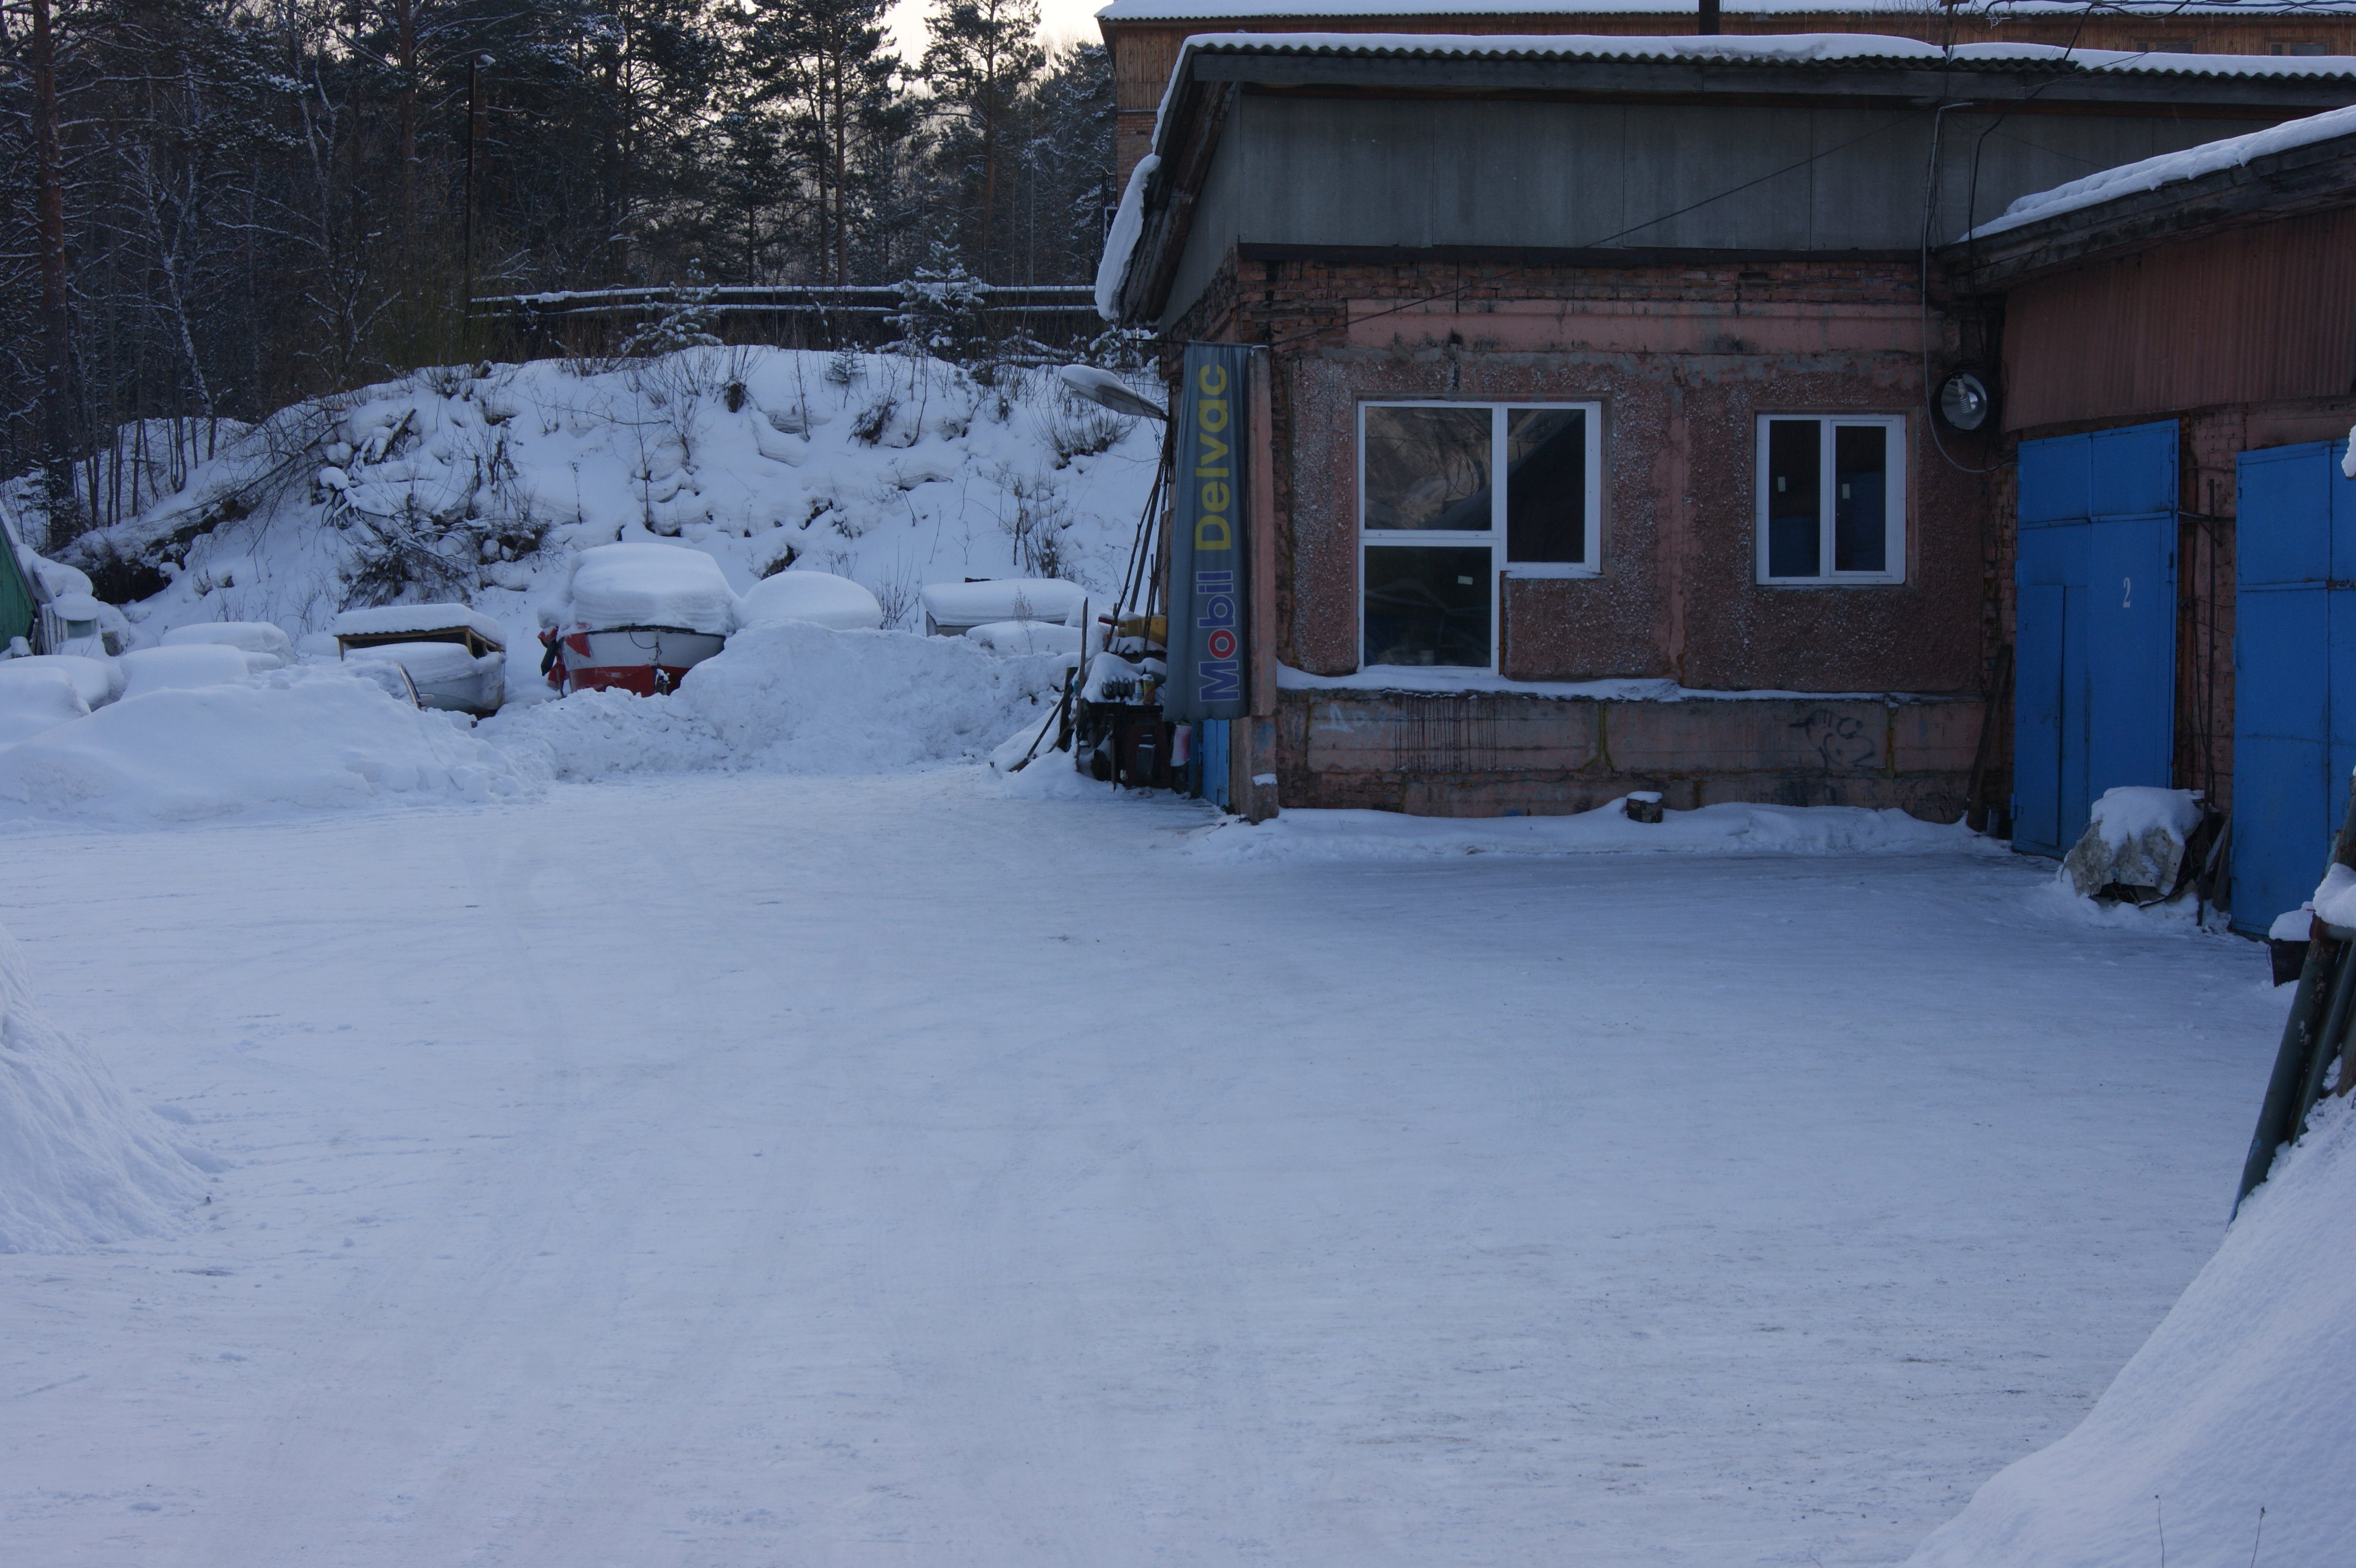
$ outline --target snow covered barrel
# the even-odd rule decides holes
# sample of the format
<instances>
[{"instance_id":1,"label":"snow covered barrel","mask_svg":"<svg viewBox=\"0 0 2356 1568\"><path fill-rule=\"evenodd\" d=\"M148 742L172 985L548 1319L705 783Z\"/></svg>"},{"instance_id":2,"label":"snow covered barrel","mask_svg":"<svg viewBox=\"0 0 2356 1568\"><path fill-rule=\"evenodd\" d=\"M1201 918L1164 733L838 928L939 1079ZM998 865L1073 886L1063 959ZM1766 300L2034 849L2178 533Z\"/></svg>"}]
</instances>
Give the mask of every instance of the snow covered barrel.
<instances>
[{"instance_id":1,"label":"snow covered barrel","mask_svg":"<svg viewBox=\"0 0 2356 1568\"><path fill-rule=\"evenodd\" d=\"M541 637L550 650L542 670L559 692L616 689L649 696L672 691L691 667L719 653L736 623L737 599L712 557L687 547L653 543L618 543L591 548L578 555L565 602Z\"/></svg>"},{"instance_id":2,"label":"snow covered barrel","mask_svg":"<svg viewBox=\"0 0 2356 1568\"><path fill-rule=\"evenodd\" d=\"M447 603L364 607L341 612L327 626L343 659L398 663L406 671L423 706L487 716L498 712L504 700L505 632L497 620L467 606Z\"/></svg>"}]
</instances>

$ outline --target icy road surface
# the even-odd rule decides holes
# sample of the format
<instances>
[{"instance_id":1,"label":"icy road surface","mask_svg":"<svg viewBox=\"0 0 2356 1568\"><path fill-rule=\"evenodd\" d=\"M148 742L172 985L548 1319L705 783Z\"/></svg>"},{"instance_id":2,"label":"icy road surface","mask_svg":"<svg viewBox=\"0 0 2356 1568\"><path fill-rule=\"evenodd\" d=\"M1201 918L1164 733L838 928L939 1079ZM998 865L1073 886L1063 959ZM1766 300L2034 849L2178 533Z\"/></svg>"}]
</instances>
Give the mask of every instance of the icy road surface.
<instances>
[{"instance_id":1,"label":"icy road surface","mask_svg":"<svg viewBox=\"0 0 2356 1568\"><path fill-rule=\"evenodd\" d=\"M2045 867L1956 854L1736 860L1660 856L1228 865L1183 848L1194 808L1012 801L961 769L879 779L708 778L561 789L541 804L148 832L16 832L0 842L0 887L53 1017L95 1040L128 1085L232 1164L185 1239L89 1257L0 1256L0 1553L27 1567L595 1565L1879 1564L1901 1558L2000 1466L2070 1429L2217 1242L2283 1009L2245 942L2077 923L2037 889Z\"/></svg>"}]
</instances>

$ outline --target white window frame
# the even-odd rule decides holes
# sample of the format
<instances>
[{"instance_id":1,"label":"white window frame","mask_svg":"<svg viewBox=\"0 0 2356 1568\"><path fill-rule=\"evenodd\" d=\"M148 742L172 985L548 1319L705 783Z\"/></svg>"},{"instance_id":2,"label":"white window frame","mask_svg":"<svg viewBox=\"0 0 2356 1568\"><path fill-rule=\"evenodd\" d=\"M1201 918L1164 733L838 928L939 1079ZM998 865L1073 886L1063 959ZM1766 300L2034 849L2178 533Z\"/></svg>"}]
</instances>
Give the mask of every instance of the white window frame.
<instances>
[{"instance_id":1,"label":"white window frame","mask_svg":"<svg viewBox=\"0 0 2356 1568\"><path fill-rule=\"evenodd\" d=\"M1906 415L1837 413L1816 410L1789 410L1758 415L1753 473L1756 581L1769 587L1892 585L1907 581L1908 510ZM1769 471L1770 424L1775 421L1814 420L1819 423L1819 564L1826 566L1835 560L1836 480L1833 464L1834 433L1839 427L1878 427L1885 431L1890 490L1885 558L1891 565L1882 572L1823 572L1812 577L1770 576Z\"/></svg>"},{"instance_id":2,"label":"white window frame","mask_svg":"<svg viewBox=\"0 0 2356 1568\"><path fill-rule=\"evenodd\" d=\"M1376 398L1360 401L1355 420L1356 509L1358 517L1357 654L1361 670L1365 668L1365 550L1370 546L1487 546L1490 551L1490 672L1499 669L1502 626L1502 579L1593 578L1601 575L1602 469L1604 404L1601 399L1443 399ZM1365 518L1367 487L1365 469L1366 411L1373 408L1485 408L1491 415L1491 526L1483 531L1369 528ZM1578 563L1511 563L1508 559L1506 446L1508 410L1578 410L1585 413L1584 560ZM1483 667L1454 665L1433 667L1470 671Z\"/></svg>"}]
</instances>

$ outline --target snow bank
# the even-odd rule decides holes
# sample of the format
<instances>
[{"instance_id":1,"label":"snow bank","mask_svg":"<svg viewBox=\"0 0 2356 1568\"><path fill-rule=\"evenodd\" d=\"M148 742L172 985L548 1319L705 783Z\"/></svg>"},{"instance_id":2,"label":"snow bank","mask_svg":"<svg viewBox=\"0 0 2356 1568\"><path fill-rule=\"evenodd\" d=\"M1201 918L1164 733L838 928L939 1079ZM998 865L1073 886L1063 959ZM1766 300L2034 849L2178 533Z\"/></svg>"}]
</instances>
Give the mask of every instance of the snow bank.
<instances>
[{"instance_id":1,"label":"snow bank","mask_svg":"<svg viewBox=\"0 0 2356 1568\"><path fill-rule=\"evenodd\" d=\"M884 613L875 595L855 582L823 571L792 570L767 577L751 586L741 598L738 614L744 625L752 626L784 620L802 620L841 630L874 629L883 626Z\"/></svg>"},{"instance_id":2,"label":"snow bank","mask_svg":"<svg viewBox=\"0 0 2356 1568\"><path fill-rule=\"evenodd\" d=\"M2356 1105L2334 1097L2320 1103L2300 1144L2278 1156L2272 1176L2244 1204L2217 1252L2078 1428L2059 1443L2009 1466L1980 1488L1964 1512L1924 1541L1908 1568L2149 1568L2159 1561L2162 1526L2169 1562L2304 1568L2347 1562L2356 1533L2356 1490L2347 1483L2347 1455L2356 1445L2356 1250L2348 1245L2349 1215L2356 1209Z\"/></svg>"},{"instance_id":3,"label":"snow bank","mask_svg":"<svg viewBox=\"0 0 2356 1568\"><path fill-rule=\"evenodd\" d=\"M467 627L496 646L505 647L508 638L499 621L466 605L435 602L432 604L370 607L344 610L334 617L326 628L334 636L375 636L431 633Z\"/></svg>"},{"instance_id":4,"label":"snow bank","mask_svg":"<svg viewBox=\"0 0 2356 1568\"><path fill-rule=\"evenodd\" d=\"M996 652L1011 654L1057 653L1077 655L1081 650L1086 629L1058 622L1030 620L1004 620L969 627L964 634L967 639Z\"/></svg>"},{"instance_id":5,"label":"snow bank","mask_svg":"<svg viewBox=\"0 0 2356 1568\"><path fill-rule=\"evenodd\" d=\"M562 778L588 779L630 772L739 768L807 773L852 773L985 757L1026 714L1033 723L1058 690L1068 660L1054 655L1001 658L967 640L886 631L836 631L804 621L782 621L737 631L722 653L695 666L669 696L641 698L614 692L586 693L502 714L479 733L509 749L542 748Z\"/></svg>"},{"instance_id":6,"label":"snow bank","mask_svg":"<svg viewBox=\"0 0 2356 1568\"><path fill-rule=\"evenodd\" d=\"M32 656L0 661L0 680L23 677L36 671L48 670L65 672L89 708L100 707L123 694L127 678L125 668L118 659L67 654Z\"/></svg>"},{"instance_id":7,"label":"snow bank","mask_svg":"<svg viewBox=\"0 0 2356 1568\"><path fill-rule=\"evenodd\" d=\"M0 662L0 747L7 746L87 714L91 711L84 692L69 672L51 664L21 670L13 666L32 663L31 659Z\"/></svg>"},{"instance_id":8,"label":"snow bank","mask_svg":"<svg viewBox=\"0 0 2356 1568\"><path fill-rule=\"evenodd\" d=\"M125 698L164 690L196 688L244 680L255 672L244 650L215 642L135 650L121 657L125 675Z\"/></svg>"},{"instance_id":9,"label":"snow bank","mask_svg":"<svg viewBox=\"0 0 2356 1568\"><path fill-rule=\"evenodd\" d=\"M380 800L478 800L530 794L546 782L544 759L487 746L449 717L405 706L376 684L332 667L306 665L223 684L140 693L0 752L0 817L44 814L123 823L181 822L278 811L343 807ZM234 650L175 649L156 652L236 654Z\"/></svg>"},{"instance_id":10,"label":"snow bank","mask_svg":"<svg viewBox=\"0 0 2356 1568\"><path fill-rule=\"evenodd\" d=\"M570 581L566 623L598 629L645 627L675 628L723 637L737 625L736 600L724 575L710 555L680 546L650 543L615 543L590 549L580 554Z\"/></svg>"},{"instance_id":11,"label":"snow bank","mask_svg":"<svg viewBox=\"0 0 2356 1568\"><path fill-rule=\"evenodd\" d=\"M194 1201L201 1191L196 1169L172 1144L154 1115L131 1101L97 1056L57 1028L34 1004L27 965L14 938L0 929L0 1252L75 1251L165 1231L172 1227L174 1208Z\"/></svg>"},{"instance_id":12,"label":"snow bank","mask_svg":"<svg viewBox=\"0 0 2356 1568\"><path fill-rule=\"evenodd\" d=\"M1959 824L1931 824L1898 810L1722 804L1686 811L1666 810L1658 824L1633 822L1617 800L1587 812L1571 815L1467 819L1411 816L1372 810L1285 810L1279 817L1255 826L1227 821L1194 842L1193 853L1230 860L1329 860L1401 859L1485 853L1554 855L1643 851L1698 854L1821 854L1879 852L1999 854L2007 851Z\"/></svg>"},{"instance_id":13,"label":"snow bank","mask_svg":"<svg viewBox=\"0 0 2356 1568\"><path fill-rule=\"evenodd\" d=\"M166 647L209 644L221 644L246 651L274 656L290 664L296 659L293 642L284 629L270 622L226 621L186 625L164 632L158 645Z\"/></svg>"}]
</instances>

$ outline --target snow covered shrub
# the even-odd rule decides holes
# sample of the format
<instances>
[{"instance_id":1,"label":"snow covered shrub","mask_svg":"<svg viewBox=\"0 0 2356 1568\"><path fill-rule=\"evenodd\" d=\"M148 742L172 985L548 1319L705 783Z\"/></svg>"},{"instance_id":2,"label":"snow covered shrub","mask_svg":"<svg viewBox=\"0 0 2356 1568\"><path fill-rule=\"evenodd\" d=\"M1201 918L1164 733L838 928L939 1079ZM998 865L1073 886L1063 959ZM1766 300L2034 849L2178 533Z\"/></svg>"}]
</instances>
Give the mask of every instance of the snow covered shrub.
<instances>
[{"instance_id":1,"label":"snow covered shrub","mask_svg":"<svg viewBox=\"0 0 2356 1568\"><path fill-rule=\"evenodd\" d=\"M1056 457L1055 467L1066 467L1075 456L1099 455L1119 444L1136 421L1080 399L1065 390L1054 392L1044 423L1046 435Z\"/></svg>"},{"instance_id":2,"label":"snow covered shrub","mask_svg":"<svg viewBox=\"0 0 2356 1568\"><path fill-rule=\"evenodd\" d=\"M1051 481L1035 475L1027 478L1004 469L997 477L1012 506L1000 521L1014 547L1015 557L1023 575L1052 579L1064 575L1064 536L1073 524L1068 507Z\"/></svg>"}]
</instances>

